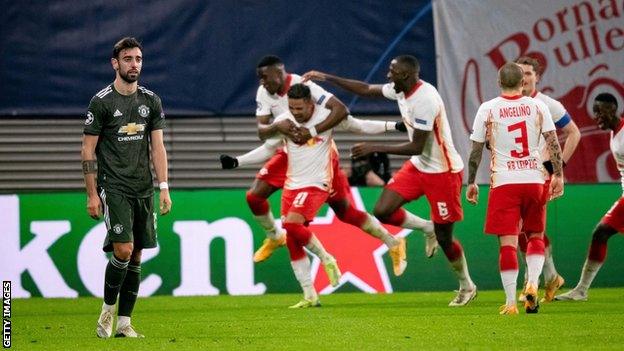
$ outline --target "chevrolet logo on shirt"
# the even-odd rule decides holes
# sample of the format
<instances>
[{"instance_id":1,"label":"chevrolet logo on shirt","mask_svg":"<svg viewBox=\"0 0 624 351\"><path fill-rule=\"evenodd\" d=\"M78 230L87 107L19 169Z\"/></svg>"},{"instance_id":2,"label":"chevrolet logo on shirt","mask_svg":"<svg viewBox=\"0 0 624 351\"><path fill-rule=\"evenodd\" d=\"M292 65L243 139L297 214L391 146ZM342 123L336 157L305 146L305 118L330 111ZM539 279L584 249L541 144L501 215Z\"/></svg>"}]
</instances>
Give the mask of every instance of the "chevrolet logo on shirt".
<instances>
[{"instance_id":1,"label":"chevrolet logo on shirt","mask_svg":"<svg viewBox=\"0 0 624 351\"><path fill-rule=\"evenodd\" d=\"M139 132L143 132L145 129L145 124L128 123L127 125L121 127L118 131L118 133L122 134L131 135L135 135Z\"/></svg>"}]
</instances>

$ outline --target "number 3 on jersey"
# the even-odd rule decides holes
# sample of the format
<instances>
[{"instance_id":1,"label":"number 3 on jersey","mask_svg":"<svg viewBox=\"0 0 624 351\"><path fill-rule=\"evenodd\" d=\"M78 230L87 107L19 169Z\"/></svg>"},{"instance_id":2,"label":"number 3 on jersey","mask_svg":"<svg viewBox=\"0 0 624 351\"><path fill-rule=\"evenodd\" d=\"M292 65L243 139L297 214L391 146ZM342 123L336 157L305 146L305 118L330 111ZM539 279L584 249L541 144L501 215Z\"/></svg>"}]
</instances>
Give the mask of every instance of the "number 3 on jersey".
<instances>
[{"instance_id":1,"label":"number 3 on jersey","mask_svg":"<svg viewBox=\"0 0 624 351\"><path fill-rule=\"evenodd\" d=\"M523 122L516 123L511 125L507 128L510 133L516 130L520 130L520 136L515 138L514 141L522 147L521 153L516 150L511 151L510 155L515 158L523 158L529 156L528 141L528 137L527 133L526 122L522 121Z\"/></svg>"},{"instance_id":2,"label":"number 3 on jersey","mask_svg":"<svg viewBox=\"0 0 624 351\"><path fill-rule=\"evenodd\" d=\"M295 207L303 207L308 195L308 192L302 192L298 193L293 201L294 208Z\"/></svg>"}]
</instances>

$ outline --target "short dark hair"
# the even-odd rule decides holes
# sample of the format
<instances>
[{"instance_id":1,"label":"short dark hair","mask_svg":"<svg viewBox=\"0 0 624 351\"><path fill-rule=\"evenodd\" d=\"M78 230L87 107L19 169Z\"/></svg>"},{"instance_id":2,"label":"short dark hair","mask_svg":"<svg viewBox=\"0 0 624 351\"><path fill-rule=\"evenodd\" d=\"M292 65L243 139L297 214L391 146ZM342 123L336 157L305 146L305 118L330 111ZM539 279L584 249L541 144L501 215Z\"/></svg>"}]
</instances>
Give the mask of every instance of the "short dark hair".
<instances>
[{"instance_id":1,"label":"short dark hair","mask_svg":"<svg viewBox=\"0 0 624 351\"><path fill-rule=\"evenodd\" d=\"M597 101L614 104L616 109L618 108L618 104L617 100L612 94L608 93L600 93L600 94L596 96L594 100Z\"/></svg>"},{"instance_id":2,"label":"short dark hair","mask_svg":"<svg viewBox=\"0 0 624 351\"><path fill-rule=\"evenodd\" d=\"M515 62L515 63L524 65L528 65L532 66L535 72L535 73L540 75L544 72L542 72L542 67L539 61L535 58L528 56L520 56Z\"/></svg>"},{"instance_id":3,"label":"short dark hair","mask_svg":"<svg viewBox=\"0 0 624 351\"><path fill-rule=\"evenodd\" d=\"M506 89L511 89L519 87L522 84L523 72L521 68L518 64L512 62L508 62L502 66L499 71L498 76L501 88Z\"/></svg>"},{"instance_id":4,"label":"short dark hair","mask_svg":"<svg viewBox=\"0 0 624 351\"><path fill-rule=\"evenodd\" d=\"M418 73L420 68L419 61L414 56L410 55L400 55L395 58L397 62L407 66L415 72Z\"/></svg>"},{"instance_id":5,"label":"short dark hair","mask_svg":"<svg viewBox=\"0 0 624 351\"><path fill-rule=\"evenodd\" d=\"M311 93L309 87L303 84L299 83L300 84L295 84L291 86L287 94L288 98L295 99L304 99L308 100L311 99Z\"/></svg>"},{"instance_id":6,"label":"short dark hair","mask_svg":"<svg viewBox=\"0 0 624 351\"><path fill-rule=\"evenodd\" d=\"M117 59L120 52L125 49L138 48L143 51L143 48L141 44L136 38L132 37L124 37L115 44L113 48L112 57Z\"/></svg>"},{"instance_id":7,"label":"short dark hair","mask_svg":"<svg viewBox=\"0 0 624 351\"><path fill-rule=\"evenodd\" d=\"M282 60L277 56L273 55L266 55L260 60L257 66L257 68L259 68L276 65L277 64L283 64Z\"/></svg>"}]
</instances>

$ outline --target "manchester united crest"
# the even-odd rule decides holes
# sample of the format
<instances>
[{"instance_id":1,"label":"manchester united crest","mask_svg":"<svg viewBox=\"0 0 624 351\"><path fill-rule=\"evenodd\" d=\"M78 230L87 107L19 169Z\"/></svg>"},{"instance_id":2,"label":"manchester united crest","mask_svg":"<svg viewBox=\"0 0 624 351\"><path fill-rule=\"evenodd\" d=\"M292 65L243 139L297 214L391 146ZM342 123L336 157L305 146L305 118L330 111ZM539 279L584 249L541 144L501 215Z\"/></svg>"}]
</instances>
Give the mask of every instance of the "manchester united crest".
<instances>
[{"instance_id":1,"label":"manchester united crest","mask_svg":"<svg viewBox=\"0 0 624 351\"><path fill-rule=\"evenodd\" d=\"M138 108L138 112L141 117L146 118L149 116L150 110L146 105L140 105Z\"/></svg>"}]
</instances>

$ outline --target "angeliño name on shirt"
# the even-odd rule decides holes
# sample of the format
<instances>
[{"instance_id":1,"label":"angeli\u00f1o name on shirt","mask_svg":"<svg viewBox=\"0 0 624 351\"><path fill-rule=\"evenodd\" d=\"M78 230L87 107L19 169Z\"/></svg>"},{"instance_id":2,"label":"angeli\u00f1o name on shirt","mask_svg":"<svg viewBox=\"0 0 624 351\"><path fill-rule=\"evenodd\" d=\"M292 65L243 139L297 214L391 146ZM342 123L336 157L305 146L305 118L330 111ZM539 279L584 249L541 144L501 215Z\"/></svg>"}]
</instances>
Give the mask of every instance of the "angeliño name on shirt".
<instances>
[{"instance_id":1,"label":"angeli\u00f1o name on shirt","mask_svg":"<svg viewBox=\"0 0 624 351\"><path fill-rule=\"evenodd\" d=\"M518 117L522 117L529 116L531 113L531 109L528 105L520 104L522 105L500 108L499 113L499 117L501 118Z\"/></svg>"}]
</instances>

